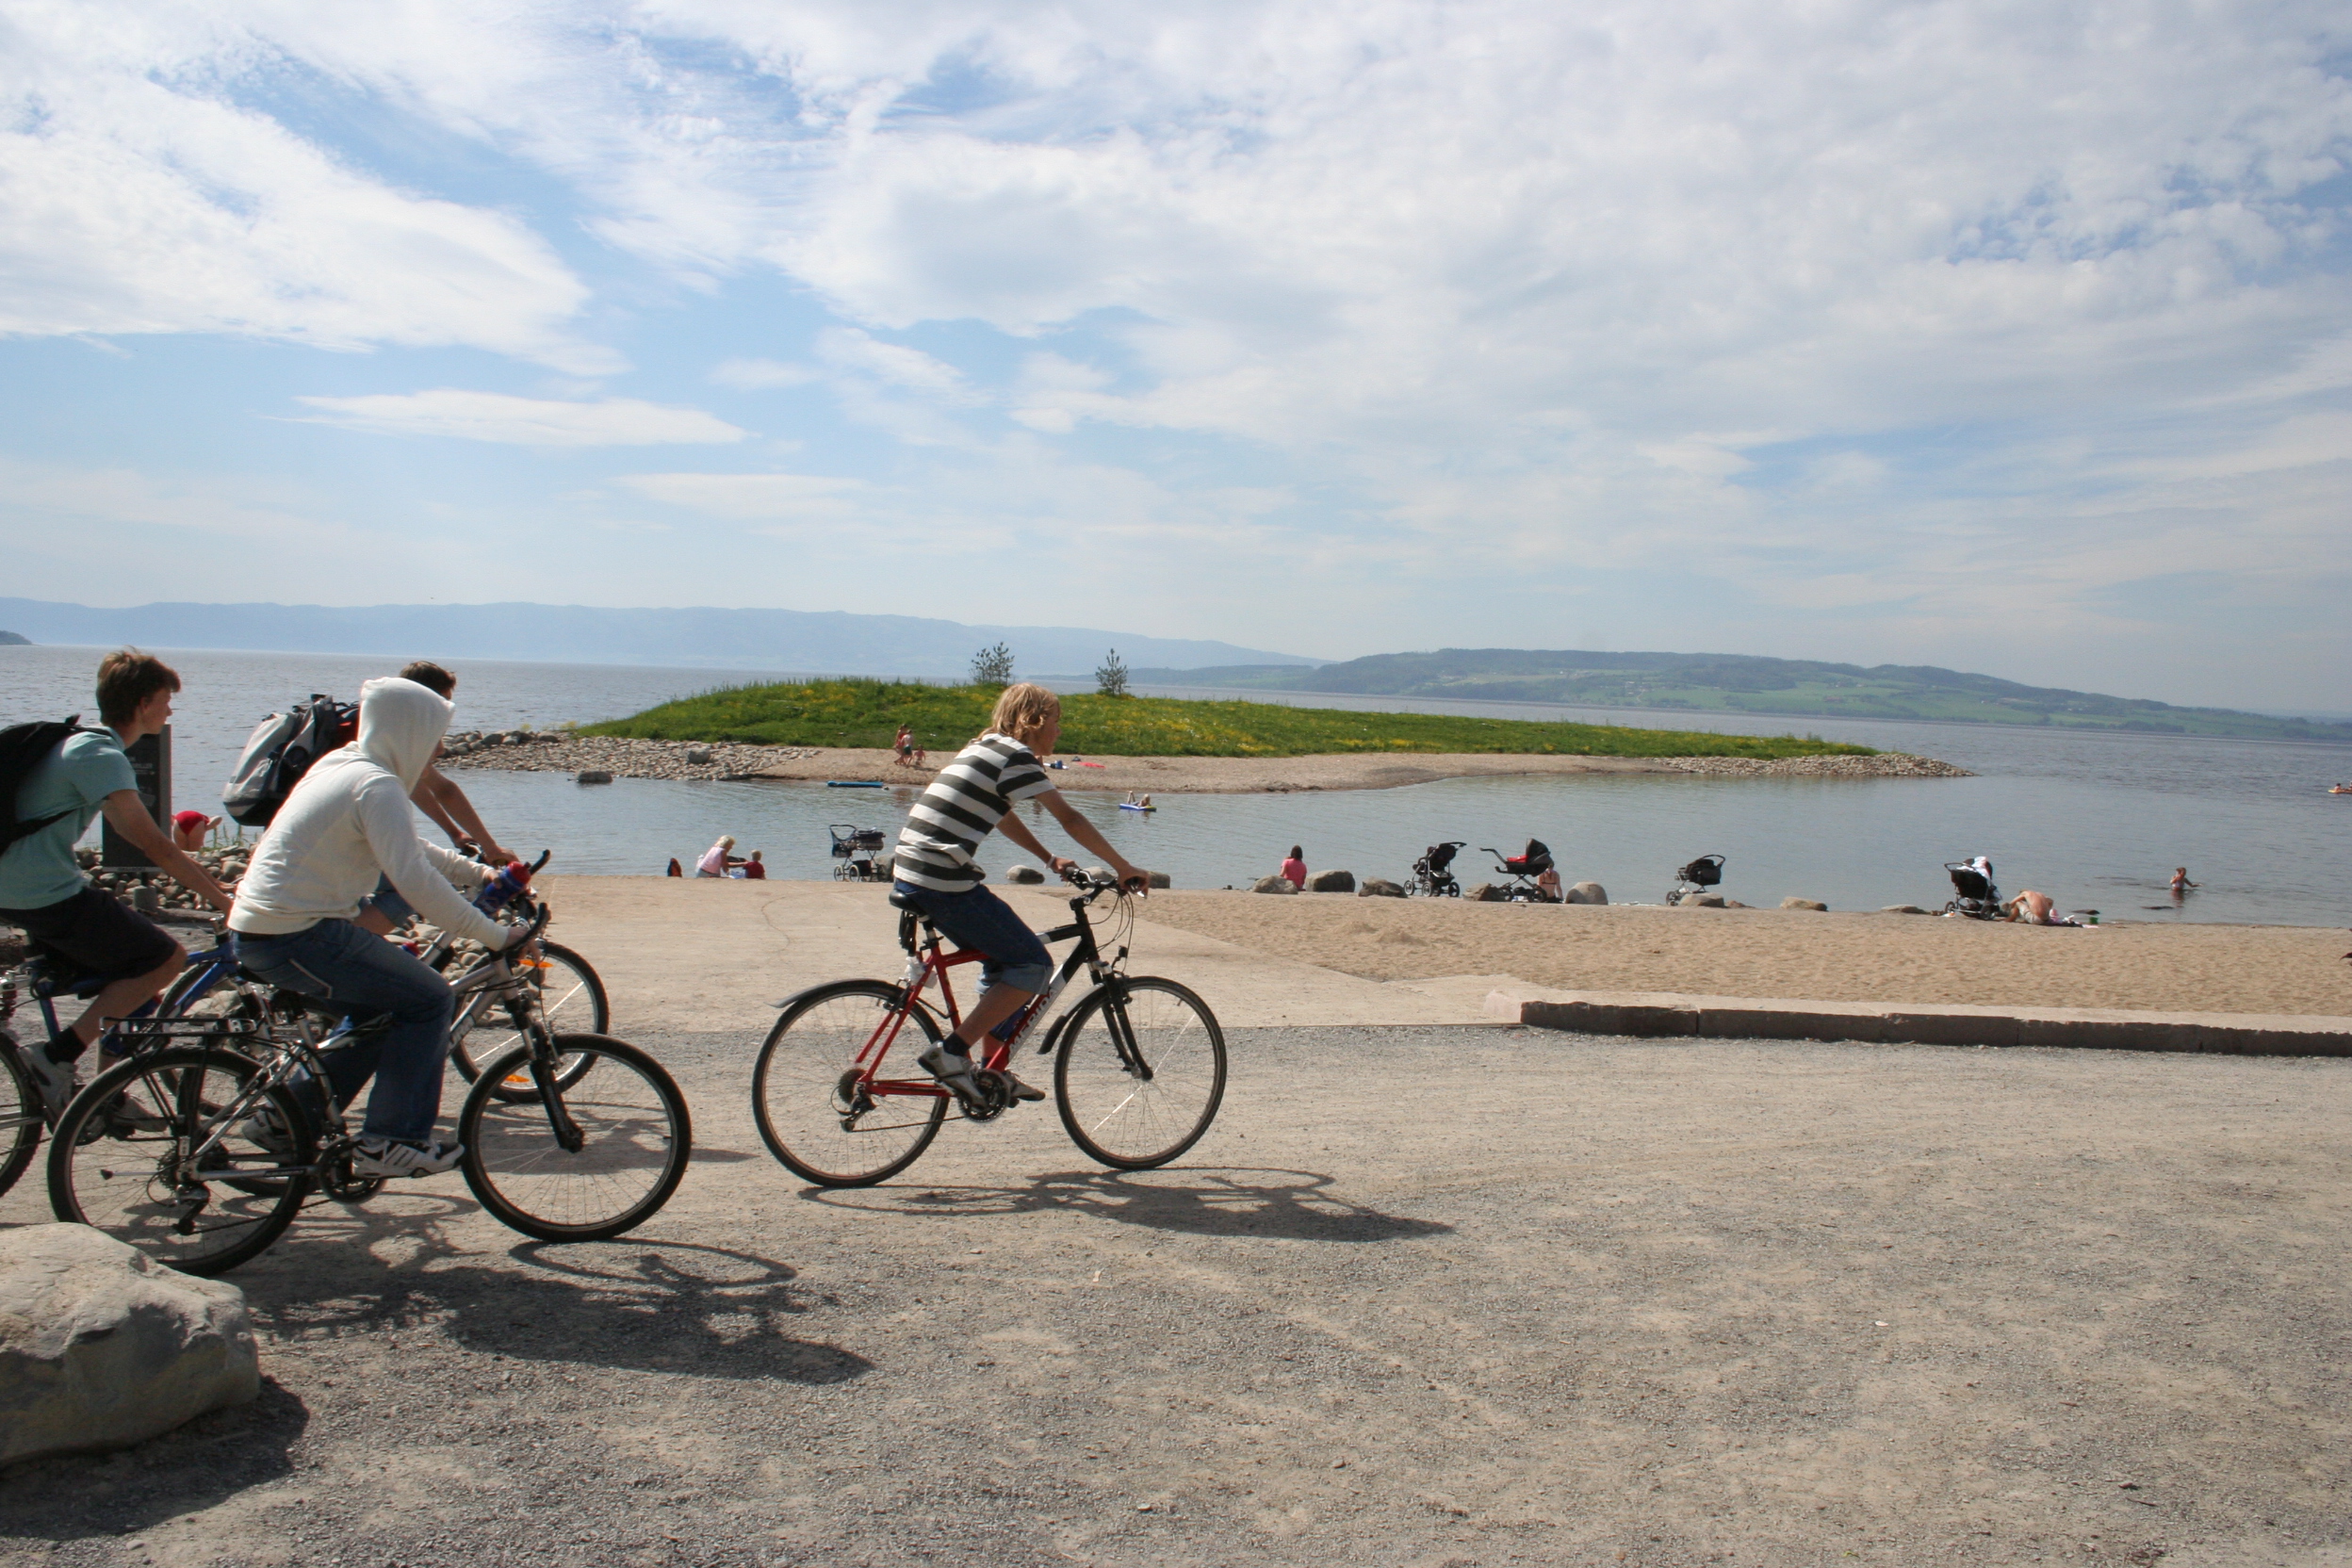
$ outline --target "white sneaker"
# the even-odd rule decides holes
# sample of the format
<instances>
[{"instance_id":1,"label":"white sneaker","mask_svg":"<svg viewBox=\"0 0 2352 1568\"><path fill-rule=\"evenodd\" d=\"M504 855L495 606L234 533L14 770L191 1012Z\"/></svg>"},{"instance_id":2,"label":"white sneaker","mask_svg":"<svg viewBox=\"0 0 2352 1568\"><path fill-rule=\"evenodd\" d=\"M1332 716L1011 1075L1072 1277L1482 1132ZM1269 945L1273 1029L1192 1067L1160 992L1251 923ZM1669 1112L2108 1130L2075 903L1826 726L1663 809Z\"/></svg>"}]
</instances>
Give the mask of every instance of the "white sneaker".
<instances>
[{"instance_id":1,"label":"white sneaker","mask_svg":"<svg viewBox=\"0 0 2352 1568\"><path fill-rule=\"evenodd\" d=\"M275 1106L264 1104L251 1117L237 1122L230 1129L232 1135L245 1139L263 1151L275 1155L285 1155L292 1152L293 1141L290 1132Z\"/></svg>"},{"instance_id":2,"label":"white sneaker","mask_svg":"<svg viewBox=\"0 0 2352 1568\"><path fill-rule=\"evenodd\" d=\"M974 1064L969 1054L947 1052L943 1046L933 1046L918 1057L917 1064L964 1099L976 1100L980 1098L979 1085L973 1075Z\"/></svg>"},{"instance_id":3,"label":"white sneaker","mask_svg":"<svg viewBox=\"0 0 2352 1568\"><path fill-rule=\"evenodd\" d=\"M78 1088L75 1061L59 1062L51 1057L46 1045L38 1043L24 1052L22 1058L42 1101L45 1119L53 1128Z\"/></svg>"},{"instance_id":4,"label":"white sneaker","mask_svg":"<svg viewBox=\"0 0 2352 1568\"><path fill-rule=\"evenodd\" d=\"M464 1145L435 1141L421 1145L396 1140L363 1137L357 1142L351 1162L354 1174L362 1178L387 1177L418 1177L445 1173L459 1165L465 1152Z\"/></svg>"}]
</instances>

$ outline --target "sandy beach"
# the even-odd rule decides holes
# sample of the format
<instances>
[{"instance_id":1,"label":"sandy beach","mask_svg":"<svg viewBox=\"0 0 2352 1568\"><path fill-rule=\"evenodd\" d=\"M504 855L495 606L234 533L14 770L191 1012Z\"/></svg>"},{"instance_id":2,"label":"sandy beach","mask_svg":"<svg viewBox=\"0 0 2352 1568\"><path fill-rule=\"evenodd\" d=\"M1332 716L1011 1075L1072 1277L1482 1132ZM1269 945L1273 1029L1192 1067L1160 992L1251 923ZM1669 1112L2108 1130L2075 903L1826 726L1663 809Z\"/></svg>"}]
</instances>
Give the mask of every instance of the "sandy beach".
<instances>
[{"instance_id":1,"label":"sandy beach","mask_svg":"<svg viewBox=\"0 0 2352 1568\"><path fill-rule=\"evenodd\" d=\"M2312 927L2130 923L2077 930L1880 913L1477 904L1464 901L1177 891L1152 897L1147 919L1252 950L1386 982L1458 974L1509 974L1535 986L1578 990L1672 992L1839 1001L2103 1008L2210 1013L2352 1015L2352 966L2341 958L2349 943L2344 931Z\"/></svg>"},{"instance_id":2,"label":"sandy beach","mask_svg":"<svg viewBox=\"0 0 2352 1568\"><path fill-rule=\"evenodd\" d=\"M1289 758L1095 757L1057 759L1056 784L1063 790L1165 794L1306 792L1396 788L1450 777L1626 774L1845 778L1967 776L1967 771L1936 760L1901 753L1802 757L1772 760L1730 757L1631 758L1510 754L1380 753L1319 755ZM525 743L489 746L447 760L447 767L573 774L593 768L623 777L873 781L916 785L928 781L931 766L901 766L890 750L874 748L790 748L541 735Z\"/></svg>"}]
</instances>

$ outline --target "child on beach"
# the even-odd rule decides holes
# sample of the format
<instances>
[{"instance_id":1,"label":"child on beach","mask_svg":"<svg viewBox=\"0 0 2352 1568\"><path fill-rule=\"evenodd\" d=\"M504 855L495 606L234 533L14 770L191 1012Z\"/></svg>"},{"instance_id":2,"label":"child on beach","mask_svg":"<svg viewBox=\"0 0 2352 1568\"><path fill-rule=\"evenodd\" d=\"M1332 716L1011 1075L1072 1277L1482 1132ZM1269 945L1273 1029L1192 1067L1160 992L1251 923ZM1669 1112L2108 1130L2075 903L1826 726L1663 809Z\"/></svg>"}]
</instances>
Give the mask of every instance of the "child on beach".
<instances>
[{"instance_id":1,"label":"child on beach","mask_svg":"<svg viewBox=\"0 0 2352 1568\"><path fill-rule=\"evenodd\" d=\"M984 955L980 995L951 1037L921 1055L918 1064L967 1101L980 1099L972 1055L972 1047L1045 988L1053 976L1049 954L1035 933L985 883L986 873L972 859L981 841L994 829L1061 874L1076 864L1047 850L1011 810L1020 801L1036 799L1081 844L1108 865L1124 888L1148 890L1149 875L1124 859L1053 785L1040 760L1051 755L1060 736L1060 698L1043 686L1023 682L1006 688L995 705L988 728L940 769L913 806L897 843L893 865L894 892L917 908L956 946ZM1006 1072L1017 1097L1042 1101L1044 1093Z\"/></svg>"},{"instance_id":2,"label":"child on beach","mask_svg":"<svg viewBox=\"0 0 2352 1568\"><path fill-rule=\"evenodd\" d=\"M1302 846L1294 844L1291 848L1287 858L1282 862L1278 874L1293 883L1295 888L1303 891L1308 875L1308 870L1302 858Z\"/></svg>"}]
</instances>

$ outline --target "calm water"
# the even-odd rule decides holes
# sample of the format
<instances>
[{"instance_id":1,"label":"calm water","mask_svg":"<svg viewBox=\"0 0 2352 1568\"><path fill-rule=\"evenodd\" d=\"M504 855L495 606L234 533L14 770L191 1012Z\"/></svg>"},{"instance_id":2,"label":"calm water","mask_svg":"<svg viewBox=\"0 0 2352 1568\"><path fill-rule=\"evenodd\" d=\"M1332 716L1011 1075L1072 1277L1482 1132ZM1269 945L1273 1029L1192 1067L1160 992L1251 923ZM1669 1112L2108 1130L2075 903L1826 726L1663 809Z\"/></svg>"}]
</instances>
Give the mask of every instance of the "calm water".
<instances>
[{"instance_id":1,"label":"calm water","mask_svg":"<svg viewBox=\"0 0 2352 1568\"><path fill-rule=\"evenodd\" d=\"M1136 862L1169 872L1178 887L1245 885L1300 842L1310 865L1401 878L1423 847L1438 838L1468 840L1458 867L1474 882L1487 863L1477 848L1544 838L1571 879L1593 878L1617 901L1658 901L1676 865L1706 851L1729 857L1723 892L1755 905L1795 893L1848 909L1907 902L1935 907L1950 894L1941 861L1987 853L2005 889L2041 888L2068 908L2099 907L2105 917L2352 924L2352 890L2344 885L2352 798L2327 795L2328 783L2352 776L2352 747L1881 721L1802 720L1799 731L1941 758L1977 772L1969 779L1840 781L1632 777L1453 780L1399 790L1307 794L1162 797L1163 809L1147 819L1081 794L1070 797ZM654 874L673 856L689 861L723 831L760 850L779 877L829 875L828 823L897 829L911 792L781 784L692 784L632 780L582 788L559 776L461 773L466 789L510 846L553 847L558 868L580 874ZM176 804L216 809L219 783L260 716L317 689L351 696L363 678L391 672L385 661L351 657L167 651L186 681L174 730ZM460 727L546 727L612 717L757 672L466 662L458 693ZM0 647L0 718L95 711L89 694L94 649ZM1741 733L1784 733L1791 722L1750 717L1284 694L1301 705L1583 719ZM2202 886L2176 909L2163 884L2181 863ZM1000 873L1018 858L997 847L985 862Z\"/></svg>"}]
</instances>

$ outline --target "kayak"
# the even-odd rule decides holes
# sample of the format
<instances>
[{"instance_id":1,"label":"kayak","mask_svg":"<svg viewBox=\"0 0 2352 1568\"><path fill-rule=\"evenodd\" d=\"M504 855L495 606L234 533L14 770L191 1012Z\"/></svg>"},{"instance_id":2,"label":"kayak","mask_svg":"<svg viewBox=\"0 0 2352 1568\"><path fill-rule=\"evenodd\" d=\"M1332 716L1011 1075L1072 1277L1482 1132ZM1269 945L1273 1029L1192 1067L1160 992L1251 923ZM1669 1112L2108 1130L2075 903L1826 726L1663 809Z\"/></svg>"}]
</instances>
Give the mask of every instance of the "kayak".
<instances>
[{"instance_id":1,"label":"kayak","mask_svg":"<svg viewBox=\"0 0 2352 1568\"><path fill-rule=\"evenodd\" d=\"M872 788L878 789L886 787L879 781L827 781L828 788Z\"/></svg>"},{"instance_id":2,"label":"kayak","mask_svg":"<svg viewBox=\"0 0 2352 1568\"><path fill-rule=\"evenodd\" d=\"M1119 808L1141 813L1149 813L1156 811L1156 807L1126 803L1119 803Z\"/></svg>"}]
</instances>

